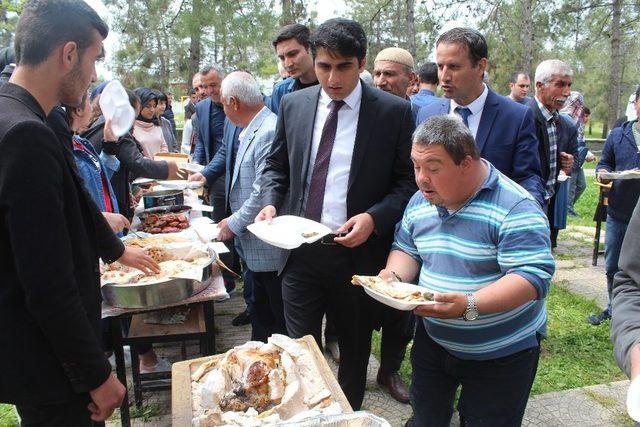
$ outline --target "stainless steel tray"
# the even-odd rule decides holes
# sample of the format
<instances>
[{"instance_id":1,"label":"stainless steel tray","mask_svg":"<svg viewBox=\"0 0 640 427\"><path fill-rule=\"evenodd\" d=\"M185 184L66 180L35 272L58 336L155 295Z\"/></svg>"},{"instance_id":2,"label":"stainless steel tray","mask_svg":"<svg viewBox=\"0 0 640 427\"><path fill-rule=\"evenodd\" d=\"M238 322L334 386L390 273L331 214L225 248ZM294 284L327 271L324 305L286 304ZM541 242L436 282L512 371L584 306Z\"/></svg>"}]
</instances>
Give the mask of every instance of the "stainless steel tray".
<instances>
[{"instance_id":1,"label":"stainless steel tray","mask_svg":"<svg viewBox=\"0 0 640 427\"><path fill-rule=\"evenodd\" d=\"M115 284L107 283L102 286L101 290L104 301L109 305L124 308L145 308L172 304L188 298L206 289L212 283L211 278L213 269L212 264L216 261L217 257L214 251L209 250L211 257L209 261L203 268L203 280L199 281L191 279L175 278L160 282L144 284Z\"/></svg>"}]
</instances>

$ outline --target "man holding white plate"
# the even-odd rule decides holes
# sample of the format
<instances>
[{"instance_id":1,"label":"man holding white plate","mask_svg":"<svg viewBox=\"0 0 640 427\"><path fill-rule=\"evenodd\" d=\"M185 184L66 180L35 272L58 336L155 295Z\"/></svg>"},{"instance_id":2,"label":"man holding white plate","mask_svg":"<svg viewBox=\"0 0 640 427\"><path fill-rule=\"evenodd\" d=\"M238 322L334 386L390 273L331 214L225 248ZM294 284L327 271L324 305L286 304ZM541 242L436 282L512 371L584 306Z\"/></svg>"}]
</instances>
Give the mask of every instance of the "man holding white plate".
<instances>
[{"instance_id":1,"label":"man holding white plate","mask_svg":"<svg viewBox=\"0 0 640 427\"><path fill-rule=\"evenodd\" d=\"M420 305L413 312L424 319L418 324L411 357L413 372L410 393L415 418L407 425L424 426L448 426L453 412L453 405L457 387L462 386L458 410L466 425L520 425L537 368L540 350L540 339L546 335L545 299L555 267L550 248L549 230L545 215L529 193L480 157L471 133L461 120L448 116L435 116L423 123L414 133L411 155L419 191L412 197L396 230L395 240L385 268L379 275L388 280L409 282L418 277L418 284L436 293L436 304Z\"/></svg>"}]
</instances>

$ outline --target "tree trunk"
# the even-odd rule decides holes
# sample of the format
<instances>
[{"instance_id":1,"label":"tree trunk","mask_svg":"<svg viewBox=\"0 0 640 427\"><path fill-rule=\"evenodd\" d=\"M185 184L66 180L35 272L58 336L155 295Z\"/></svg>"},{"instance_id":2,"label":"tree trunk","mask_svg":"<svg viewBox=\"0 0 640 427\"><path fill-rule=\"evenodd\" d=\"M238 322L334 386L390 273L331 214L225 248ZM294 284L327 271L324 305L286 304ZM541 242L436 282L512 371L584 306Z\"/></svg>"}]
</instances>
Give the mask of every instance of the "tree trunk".
<instances>
[{"instance_id":1,"label":"tree trunk","mask_svg":"<svg viewBox=\"0 0 640 427\"><path fill-rule=\"evenodd\" d=\"M202 24L201 20L203 5L202 0L193 0L192 7L192 23L190 40L188 72L189 72L187 83L187 87L191 87L193 75L199 71L201 56L201 44Z\"/></svg>"},{"instance_id":2,"label":"tree trunk","mask_svg":"<svg viewBox=\"0 0 640 427\"><path fill-rule=\"evenodd\" d=\"M407 42L407 46L409 51L413 57L415 62L417 60L416 55L417 49L416 42L415 19L415 15L414 0L406 0L406 12Z\"/></svg>"},{"instance_id":3,"label":"tree trunk","mask_svg":"<svg viewBox=\"0 0 640 427\"><path fill-rule=\"evenodd\" d=\"M612 128L619 115L620 82L621 64L621 55L620 51L621 37L621 30L620 25L622 6L622 0L613 0L612 5L611 38L611 61L608 96L607 97L607 107L608 105L607 119L608 129Z\"/></svg>"},{"instance_id":4,"label":"tree trunk","mask_svg":"<svg viewBox=\"0 0 640 427\"><path fill-rule=\"evenodd\" d=\"M283 26L288 25L294 23L293 21L292 4L293 0L282 0L282 12L280 20L280 26Z\"/></svg>"},{"instance_id":5,"label":"tree trunk","mask_svg":"<svg viewBox=\"0 0 640 427\"><path fill-rule=\"evenodd\" d=\"M533 27L533 0L522 0L522 31L521 35L522 47L521 67L523 72L530 76L532 71L533 57L534 32Z\"/></svg>"},{"instance_id":6,"label":"tree trunk","mask_svg":"<svg viewBox=\"0 0 640 427\"><path fill-rule=\"evenodd\" d=\"M0 22L4 29L1 34L0 43L0 48L9 46L11 39L11 31L9 31L7 23L8 23L7 10L3 5L0 9Z\"/></svg>"}]
</instances>

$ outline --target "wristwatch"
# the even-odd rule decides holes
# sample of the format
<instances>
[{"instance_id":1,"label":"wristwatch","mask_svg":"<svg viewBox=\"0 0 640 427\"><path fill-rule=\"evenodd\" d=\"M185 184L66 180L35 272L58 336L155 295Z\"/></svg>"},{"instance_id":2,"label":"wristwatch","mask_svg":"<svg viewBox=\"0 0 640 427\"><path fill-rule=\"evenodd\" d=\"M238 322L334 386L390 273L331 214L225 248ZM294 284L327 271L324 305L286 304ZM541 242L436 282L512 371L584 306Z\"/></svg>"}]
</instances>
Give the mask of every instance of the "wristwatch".
<instances>
[{"instance_id":1,"label":"wristwatch","mask_svg":"<svg viewBox=\"0 0 640 427\"><path fill-rule=\"evenodd\" d=\"M465 311L462 316L465 321L472 321L478 319L479 313L475 301L473 294L467 294L467 307Z\"/></svg>"}]
</instances>

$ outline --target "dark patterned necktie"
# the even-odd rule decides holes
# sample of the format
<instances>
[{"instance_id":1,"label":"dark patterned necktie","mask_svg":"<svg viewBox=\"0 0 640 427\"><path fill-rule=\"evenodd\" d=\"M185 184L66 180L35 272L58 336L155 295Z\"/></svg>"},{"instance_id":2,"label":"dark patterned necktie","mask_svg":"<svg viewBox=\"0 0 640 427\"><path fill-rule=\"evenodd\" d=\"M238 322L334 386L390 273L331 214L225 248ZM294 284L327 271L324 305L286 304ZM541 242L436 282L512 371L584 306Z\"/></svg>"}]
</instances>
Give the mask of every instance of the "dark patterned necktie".
<instances>
[{"instance_id":1,"label":"dark patterned necktie","mask_svg":"<svg viewBox=\"0 0 640 427\"><path fill-rule=\"evenodd\" d=\"M321 218L325 191L325 187L332 150L336 135L338 118L338 112L345 102L341 100L338 101L334 100L329 103L330 111L324 124L318 149L315 160L306 206L306 218L319 222Z\"/></svg>"},{"instance_id":2,"label":"dark patterned necktie","mask_svg":"<svg viewBox=\"0 0 640 427\"><path fill-rule=\"evenodd\" d=\"M457 107L456 106L455 111L459 116L461 116L463 122L469 129L468 117L472 114L470 109L466 107Z\"/></svg>"}]
</instances>

